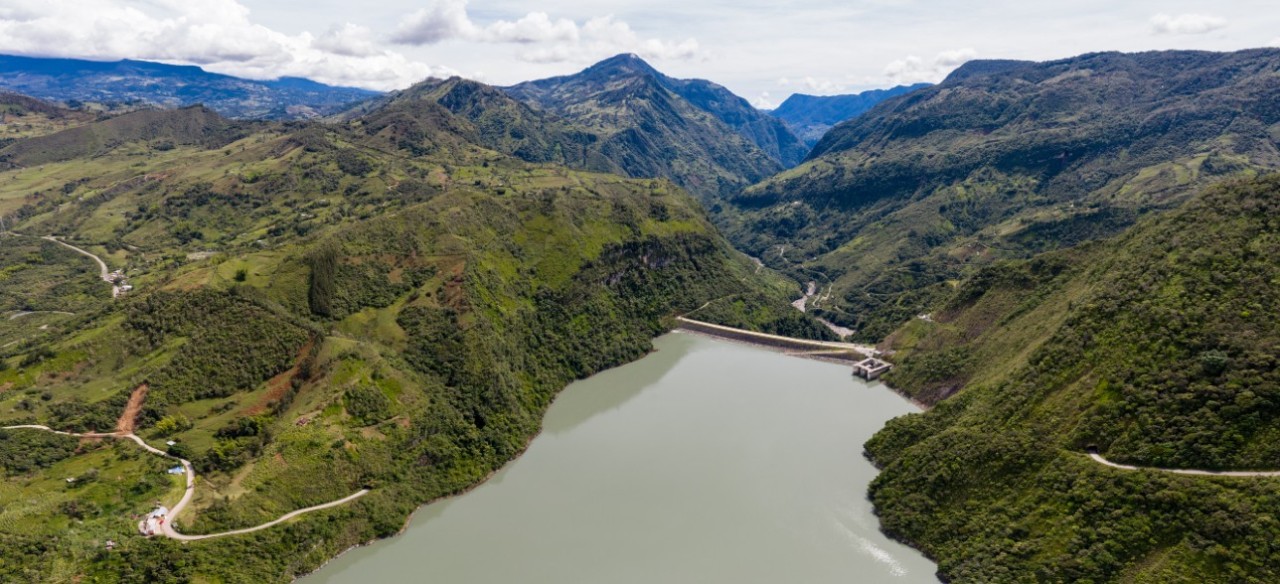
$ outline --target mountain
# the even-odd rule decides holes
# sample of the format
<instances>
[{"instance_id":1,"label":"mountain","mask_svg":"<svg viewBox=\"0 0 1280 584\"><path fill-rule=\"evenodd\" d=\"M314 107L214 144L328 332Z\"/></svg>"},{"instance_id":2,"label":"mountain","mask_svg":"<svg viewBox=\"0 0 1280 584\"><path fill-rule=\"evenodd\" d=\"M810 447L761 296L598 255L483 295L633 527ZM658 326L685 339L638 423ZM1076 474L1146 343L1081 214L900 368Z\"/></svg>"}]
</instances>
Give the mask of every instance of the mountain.
<instances>
[{"instance_id":1,"label":"mountain","mask_svg":"<svg viewBox=\"0 0 1280 584\"><path fill-rule=\"evenodd\" d=\"M561 164L580 169L623 174L622 169L602 152L597 134L534 109L497 88L473 81L455 77L444 80L432 79L366 103L340 117L353 121L367 133L379 135L411 153L424 153L440 146L431 142L444 136L453 136L469 144L479 145L529 162Z\"/></svg>"},{"instance_id":2,"label":"mountain","mask_svg":"<svg viewBox=\"0 0 1280 584\"><path fill-rule=\"evenodd\" d=\"M242 125L229 120L202 106L192 106L175 110L142 110L104 120L99 123L81 125L58 132L17 141L0 149L0 167L29 167L49 163L87 159L117 148L126 143L139 142L160 150L171 149L178 145L203 145L210 148L217 148L243 136Z\"/></svg>"},{"instance_id":3,"label":"mountain","mask_svg":"<svg viewBox=\"0 0 1280 584\"><path fill-rule=\"evenodd\" d=\"M43 99L66 103L86 102L116 104L138 103L169 108L202 104L228 117L249 118L300 119L335 113L354 102L377 96L377 92L353 88L330 86L304 79L288 77L269 81L258 81L211 73L194 66L179 66L132 60L105 62L69 59L40 58L0 55L0 88Z\"/></svg>"},{"instance_id":4,"label":"mountain","mask_svg":"<svg viewBox=\"0 0 1280 584\"><path fill-rule=\"evenodd\" d=\"M668 177L697 194L726 196L801 160L808 149L783 124L752 108L746 101L714 83L698 80L678 80L665 76L634 55L618 55L574 75L528 82L503 89L515 98L601 136L599 150L631 177Z\"/></svg>"},{"instance_id":5,"label":"mountain","mask_svg":"<svg viewBox=\"0 0 1280 584\"><path fill-rule=\"evenodd\" d=\"M1145 219L1117 238L989 266L961 285L926 319L915 319L894 334L887 343L899 365L888 382L930 403L949 396L930 411L893 420L865 446L882 471L870 491L885 530L936 557L942 577L958 584L1015 581L1110 582L1268 582L1280 579L1280 552L1272 545L1280 502L1275 479L1206 477L1112 468L1090 459L1092 449L1114 462L1142 467L1220 470L1280 470L1280 352L1280 174L1208 187L1175 211Z\"/></svg>"},{"instance_id":6,"label":"mountain","mask_svg":"<svg viewBox=\"0 0 1280 584\"><path fill-rule=\"evenodd\" d=\"M777 108L768 113L781 120L811 148L836 124L858 117L882 101L929 86L928 82L905 86L898 86L888 89L877 89L849 95L819 96L800 94L793 94Z\"/></svg>"},{"instance_id":7,"label":"mountain","mask_svg":"<svg viewBox=\"0 0 1280 584\"><path fill-rule=\"evenodd\" d=\"M1280 76L1280 50L1263 49L1226 53L1177 51L1130 54L1100 53L1051 62L970 62L940 84L884 101L859 118L838 125L824 137L804 164L752 187L736 198L730 236L746 252L801 278L825 282L831 298L817 307L825 318L859 330L863 338L879 339L923 311L959 280L996 259L1021 257L1119 233L1145 214L1174 208L1205 184L1280 167Z\"/></svg>"},{"instance_id":8,"label":"mountain","mask_svg":"<svg viewBox=\"0 0 1280 584\"><path fill-rule=\"evenodd\" d=\"M0 425L32 423L79 432L132 427L143 438L191 461L198 476L191 505L173 520L181 531L197 534L233 530L369 489L356 501L261 532L185 545L163 538L140 538L126 516L181 497L185 486L164 474L170 462L116 440L89 440L32 431L0 431L0 550L0 581L57 581L68 575L88 581L290 581L355 545L397 533L417 505L471 488L524 449L556 393L571 381L643 356L678 315L700 307L702 319L780 333L830 339L827 329L787 305L795 286L730 248L688 194L665 179L640 180L527 162L496 152L490 145L537 145L504 125L533 111L479 85L447 82L423 86L406 98L416 116L419 153L402 144L408 134L377 121L387 110L345 123L230 121L203 107L129 112L37 137L18 138L3 150L9 166L0 170L0 310L39 313L0 318ZM133 289L115 301L93 262L63 244L77 246L126 274Z\"/></svg>"}]
</instances>

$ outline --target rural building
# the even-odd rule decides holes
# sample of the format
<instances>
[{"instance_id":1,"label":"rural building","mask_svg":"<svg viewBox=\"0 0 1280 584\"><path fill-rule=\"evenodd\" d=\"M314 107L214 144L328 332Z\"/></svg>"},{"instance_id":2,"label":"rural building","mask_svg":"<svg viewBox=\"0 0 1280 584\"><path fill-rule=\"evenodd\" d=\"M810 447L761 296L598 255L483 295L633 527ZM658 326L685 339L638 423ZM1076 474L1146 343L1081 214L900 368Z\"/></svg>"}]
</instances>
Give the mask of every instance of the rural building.
<instances>
[{"instance_id":1,"label":"rural building","mask_svg":"<svg viewBox=\"0 0 1280 584\"><path fill-rule=\"evenodd\" d=\"M869 358L855 364L853 368L853 374L869 381L877 379L892 368L891 364L876 358Z\"/></svg>"},{"instance_id":2,"label":"rural building","mask_svg":"<svg viewBox=\"0 0 1280 584\"><path fill-rule=\"evenodd\" d=\"M160 532L167 518L169 510L161 504L145 518L140 525L140 530L143 535L151 536Z\"/></svg>"}]
</instances>

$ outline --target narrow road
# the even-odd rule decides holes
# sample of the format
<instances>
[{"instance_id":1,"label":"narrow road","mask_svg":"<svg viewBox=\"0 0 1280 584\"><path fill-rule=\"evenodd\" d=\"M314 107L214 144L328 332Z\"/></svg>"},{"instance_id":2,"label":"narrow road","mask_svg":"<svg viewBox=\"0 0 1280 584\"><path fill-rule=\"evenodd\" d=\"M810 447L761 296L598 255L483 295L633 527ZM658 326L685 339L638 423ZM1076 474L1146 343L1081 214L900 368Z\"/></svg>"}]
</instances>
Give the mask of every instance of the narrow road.
<instances>
[{"instance_id":1,"label":"narrow road","mask_svg":"<svg viewBox=\"0 0 1280 584\"><path fill-rule=\"evenodd\" d=\"M110 270L103 260L94 254L85 250L62 241L52 236L44 236L41 238L50 241L89 257L97 263L100 269L100 276L102 280L112 284L112 298L118 297L120 290L110 278Z\"/></svg>"},{"instance_id":2,"label":"narrow road","mask_svg":"<svg viewBox=\"0 0 1280 584\"><path fill-rule=\"evenodd\" d=\"M61 311L20 311L9 316L9 320L13 320L30 315L37 314L57 314L74 316L76 313Z\"/></svg>"},{"instance_id":3,"label":"narrow road","mask_svg":"<svg viewBox=\"0 0 1280 584\"><path fill-rule=\"evenodd\" d=\"M1113 468L1131 471L1137 471L1144 470L1183 475L1198 476L1245 477L1280 477L1280 471L1217 471L1193 469L1174 469L1150 467L1140 467L1115 463L1108 460L1095 451L1087 453L1091 459L1100 464Z\"/></svg>"},{"instance_id":4,"label":"narrow road","mask_svg":"<svg viewBox=\"0 0 1280 584\"><path fill-rule=\"evenodd\" d=\"M149 452L168 458L178 460L185 470L186 486L183 496L177 504L170 508L168 517L161 529L164 536L181 541L192 541L216 538L248 533L266 529L298 516L315 511L335 507L357 499L368 493L369 489L363 489L342 499L290 512L274 520L253 527L217 533L200 535L184 535L176 531L173 526L174 520L193 498L195 477L194 469L190 462L153 447L134 434L130 433L75 433L60 431L41 425L18 425L1 427L0 430L35 429L73 437L92 438L111 438L132 440Z\"/></svg>"},{"instance_id":5,"label":"narrow road","mask_svg":"<svg viewBox=\"0 0 1280 584\"><path fill-rule=\"evenodd\" d=\"M194 541L250 533L266 529L304 514L319 510L336 507L354 501L371 491L363 489L342 499L293 511L269 522L253 527L205 535L184 535L173 531L171 522L166 522L163 527L166 536L181 541ZM171 513L176 514L176 510L171 510Z\"/></svg>"}]
</instances>

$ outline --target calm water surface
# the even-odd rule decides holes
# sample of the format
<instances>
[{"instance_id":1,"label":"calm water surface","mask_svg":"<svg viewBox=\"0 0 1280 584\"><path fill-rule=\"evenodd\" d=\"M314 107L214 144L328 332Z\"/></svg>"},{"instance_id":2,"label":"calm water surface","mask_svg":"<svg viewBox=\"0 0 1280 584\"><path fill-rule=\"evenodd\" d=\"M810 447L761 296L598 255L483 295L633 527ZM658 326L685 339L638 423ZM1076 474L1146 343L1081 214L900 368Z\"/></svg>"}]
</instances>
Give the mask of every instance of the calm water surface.
<instances>
[{"instance_id":1,"label":"calm water surface","mask_svg":"<svg viewBox=\"0 0 1280 584\"><path fill-rule=\"evenodd\" d=\"M527 452L480 487L464 495L422 507L403 535L349 552L302 581L306 584L369 584L381 582L517 583L936 583L933 564L916 551L883 537L864 493L876 471L861 455L862 444L889 419L914 410L913 406L880 384L869 386L851 376L849 367L789 357L762 349L678 333L656 340L657 351L644 359L571 385L560 395L545 417L544 430Z\"/></svg>"}]
</instances>

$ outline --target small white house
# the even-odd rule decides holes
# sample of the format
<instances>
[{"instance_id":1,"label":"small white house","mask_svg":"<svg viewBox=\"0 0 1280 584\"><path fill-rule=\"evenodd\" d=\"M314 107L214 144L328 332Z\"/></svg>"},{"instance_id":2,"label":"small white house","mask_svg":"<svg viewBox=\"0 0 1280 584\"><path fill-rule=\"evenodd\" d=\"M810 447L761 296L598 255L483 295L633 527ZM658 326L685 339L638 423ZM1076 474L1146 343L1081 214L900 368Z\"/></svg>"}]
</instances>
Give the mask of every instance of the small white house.
<instances>
[{"instance_id":1,"label":"small white house","mask_svg":"<svg viewBox=\"0 0 1280 584\"><path fill-rule=\"evenodd\" d=\"M159 532L167 517L169 509L160 504L156 509L149 514L140 524L140 530L143 535L151 536Z\"/></svg>"}]
</instances>

